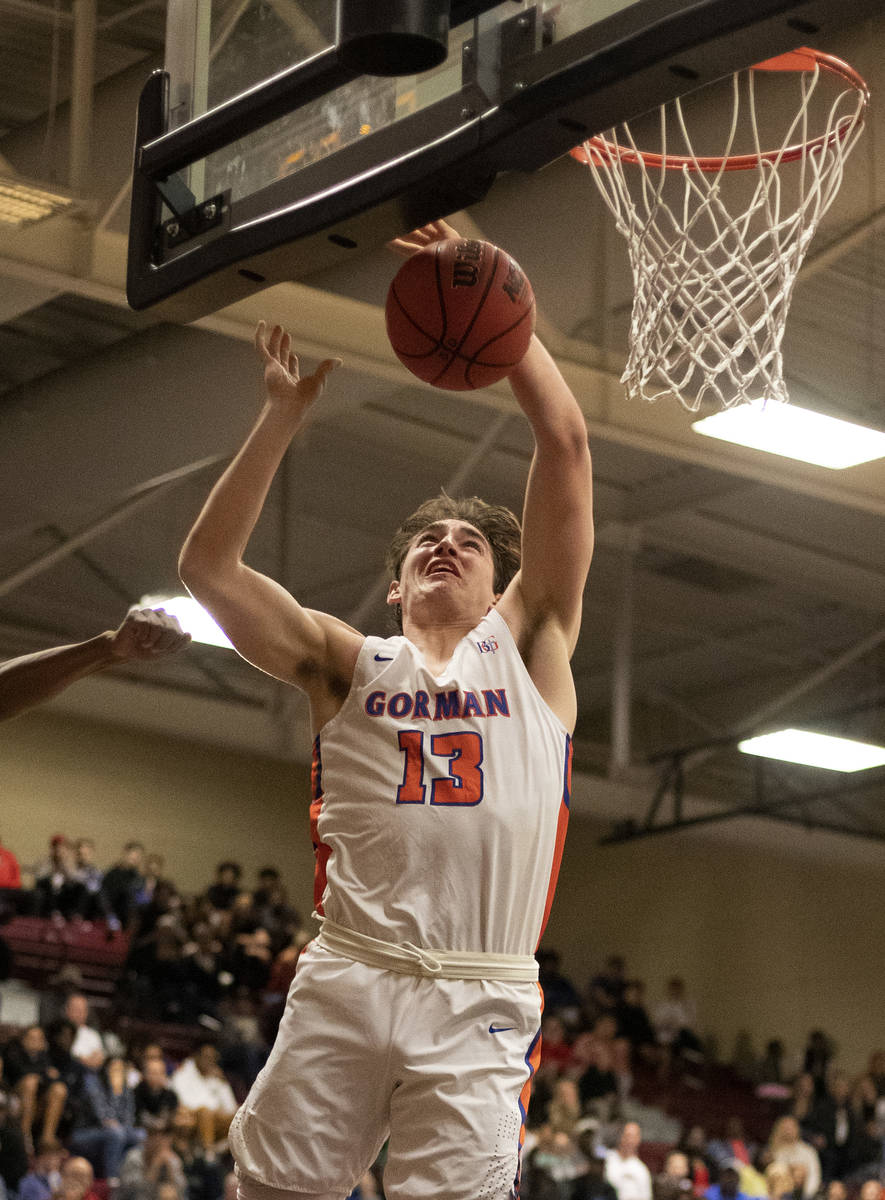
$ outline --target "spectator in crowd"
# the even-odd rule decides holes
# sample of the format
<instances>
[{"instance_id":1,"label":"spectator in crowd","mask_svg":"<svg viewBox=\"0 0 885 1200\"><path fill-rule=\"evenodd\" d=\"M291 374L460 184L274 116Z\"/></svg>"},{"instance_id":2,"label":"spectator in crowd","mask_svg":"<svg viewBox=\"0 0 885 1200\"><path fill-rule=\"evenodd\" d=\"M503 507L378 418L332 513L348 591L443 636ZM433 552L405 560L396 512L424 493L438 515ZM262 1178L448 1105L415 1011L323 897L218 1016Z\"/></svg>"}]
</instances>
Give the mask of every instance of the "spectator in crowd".
<instances>
[{"instance_id":1,"label":"spectator in crowd","mask_svg":"<svg viewBox=\"0 0 885 1200\"><path fill-rule=\"evenodd\" d=\"M205 1151L214 1151L217 1143L225 1138L231 1121L238 1106L235 1096L218 1063L218 1050L212 1042L204 1042L196 1050L172 1075L170 1085L179 1097L180 1105L194 1114L201 1144Z\"/></svg>"},{"instance_id":2,"label":"spectator in crowd","mask_svg":"<svg viewBox=\"0 0 885 1200\"><path fill-rule=\"evenodd\" d=\"M13 1113L9 1095L6 1091L0 1090L0 1175L8 1195L17 1194L20 1182L29 1171L29 1159L24 1137L17 1119Z\"/></svg>"},{"instance_id":3,"label":"spectator in crowd","mask_svg":"<svg viewBox=\"0 0 885 1200\"><path fill-rule=\"evenodd\" d=\"M628 980L625 984L622 996L614 1011L617 1028L617 1036L626 1040L630 1047L632 1060L653 1063L658 1061L659 1057L656 1034L644 1002L644 986L640 980Z\"/></svg>"},{"instance_id":4,"label":"spectator in crowd","mask_svg":"<svg viewBox=\"0 0 885 1200\"><path fill-rule=\"evenodd\" d=\"M832 1040L823 1030L815 1029L810 1032L804 1053L802 1071L811 1075L814 1081L816 1098L823 1098L826 1093L827 1077L835 1049Z\"/></svg>"},{"instance_id":5,"label":"spectator in crowd","mask_svg":"<svg viewBox=\"0 0 885 1200\"><path fill-rule=\"evenodd\" d=\"M255 909L259 910L271 903L276 890L281 883L280 871L275 867L267 866L259 870L257 874L257 883L252 895L252 904Z\"/></svg>"},{"instance_id":6,"label":"spectator in crowd","mask_svg":"<svg viewBox=\"0 0 885 1200\"><path fill-rule=\"evenodd\" d=\"M741 1168L743 1164L738 1160L724 1162L720 1167L718 1182L710 1185L704 1194L705 1200L750 1200L749 1196L741 1190Z\"/></svg>"},{"instance_id":7,"label":"spectator in crowd","mask_svg":"<svg viewBox=\"0 0 885 1200\"><path fill-rule=\"evenodd\" d=\"M101 892L102 903L110 924L115 928L127 928L135 914L137 894L143 883L142 869L144 857L144 847L140 842L130 841L124 845L120 859L104 875Z\"/></svg>"},{"instance_id":8,"label":"spectator in crowd","mask_svg":"<svg viewBox=\"0 0 885 1200\"><path fill-rule=\"evenodd\" d=\"M785 1200L792 1197L794 1188L794 1180L788 1165L782 1162L774 1161L765 1169L765 1177L769 1200Z\"/></svg>"},{"instance_id":9,"label":"spectator in crowd","mask_svg":"<svg viewBox=\"0 0 885 1200\"><path fill-rule=\"evenodd\" d=\"M575 1019L581 1007L580 995L574 985L562 974L560 956L557 950L541 948L537 951L536 956L539 966L539 981L544 997L544 1012L550 1014L564 1010L565 1019Z\"/></svg>"},{"instance_id":10,"label":"spectator in crowd","mask_svg":"<svg viewBox=\"0 0 885 1200\"><path fill-rule=\"evenodd\" d=\"M602 1013L614 1013L622 999L626 982L625 960L620 955L611 955L605 961L603 969L591 979L589 986L589 997L591 1012L595 1015Z\"/></svg>"},{"instance_id":11,"label":"spectator in crowd","mask_svg":"<svg viewBox=\"0 0 885 1200\"><path fill-rule=\"evenodd\" d=\"M879 1179L868 1179L861 1186L858 1195L858 1200L883 1200L885 1197L885 1188Z\"/></svg>"},{"instance_id":12,"label":"spectator in crowd","mask_svg":"<svg viewBox=\"0 0 885 1200\"><path fill-rule=\"evenodd\" d=\"M861 1128L851 1104L851 1085L847 1075L841 1072L831 1072L828 1082L826 1094L815 1103L808 1122L810 1135L809 1140L819 1154L822 1176L825 1183L834 1178L844 1179L860 1165L859 1153Z\"/></svg>"},{"instance_id":13,"label":"spectator in crowd","mask_svg":"<svg viewBox=\"0 0 885 1200\"><path fill-rule=\"evenodd\" d=\"M689 1200L693 1193L693 1185L691 1177L689 1160L686 1154L679 1150L673 1150L666 1157L662 1171L653 1179L653 1200Z\"/></svg>"},{"instance_id":14,"label":"spectator in crowd","mask_svg":"<svg viewBox=\"0 0 885 1200\"><path fill-rule=\"evenodd\" d=\"M827 1185L823 1193L824 1200L848 1200L848 1190L845 1184L840 1180L831 1180Z\"/></svg>"},{"instance_id":15,"label":"spectator in crowd","mask_svg":"<svg viewBox=\"0 0 885 1200\"><path fill-rule=\"evenodd\" d=\"M0 894L5 891L18 891L21 887L21 873L19 861L13 851L4 846L0 838Z\"/></svg>"},{"instance_id":16,"label":"spectator in crowd","mask_svg":"<svg viewBox=\"0 0 885 1200\"><path fill-rule=\"evenodd\" d=\"M206 1152L200 1144L194 1113L180 1107L174 1115L171 1125L171 1147L181 1162L186 1182L186 1191L183 1200L220 1200L223 1190L223 1171L214 1152Z\"/></svg>"},{"instance_id":17,"label":"spectator in crowd","mask_svg":"<svg viewBox=\"0 0 885 1200\"><path fill-rule=\"evenodd\" d=\"M537 1142L528 1155L523 1168L520 1195L527 1200L568 1200L580 1169L580 1158L572 1138L562 1130L556 1131L548 1124L539 1129Z\"/></svg>"},{"instance_id":18,"label":"spectator in crowd","mask_svg":"<svg viewBox=\"0 0 885 1200\"><path fill-rule=\"evenodd\" d=\"M30 1151L36 1141L47 1144L54 1144L66 1102L67 1090L50 1062L45 1034L40 1025L31 1025L7 1046L4 1052L4 1072L5 1080L18 1097L20 1105L19 1118L26 1145Z\"/></svg>"},{"instance_id":19,"label":"spectator in crowd","mask_svg":"<svg viewBox=\"0 0 885 1200\"><path fill-rule=\"evenodd\" d=\"M802 1164L807 1172L803 1189L805 1200L815 1196L821 1186L821 1171L818 1153L811 1145L801 1139L799 1122L793 1116L784 1116L775 1122L769 1141L773 1161L789 1167L795 1163Z\"/></svg>"},{"instance_id":20,"label":"spectator in crowd","mask_svg":"<svg viewBox=\"0 0 885 1200\"><path fill-rule=\"evenodd\" d=\"M242 872L240 864L233 861L225 861L217 865L216 872L216 879L207 890L207 897L213 909L225 912L232 909L241 892L240 883Z\"/></svg>"},{"instance_id":21,"label":"spectator in crowd","mask_svg":"<svg viewBox=\"0 0 885 1200\"><path fill-rule=\"evenodd\" d=\"M637 1122L629 1121L622 1125L615 1147L609 1151L606 1159L604 1175L617 1192L619 1200L652 1200L652 1179L648 1168L637 1155L641 1142L641 1128Z\"/></svg>"},{"instance_id":22,"label":"spectator in crowd","mask_svg":"<svg viewBox=\"0 0 885 1200\"><path fill-rule=\"evenodd\" d=\"M661 1048L662 1072L667 1073L680 1058L694 1064L703 1061L703 1048L697 1032L697 1015L694 1003L688 995L683 978L674 975L667 981L665 998L655 1007L652 1018L658 1044Z\"/></svg>"},{"instance_id":23,"label":"spectator in crowd","mask_svg":"<svg viewBox=\"0 0 885 1200\"><path fill-rule=\"evenodd\" d=\"M61 1183L61 1200L99 1200L99 1195L94 1189L94 1171L88 1160L80 1156L71 1156L64 1161L60 1169Z\"/></svg>"},{"instance_id":24,"label":"spectator in crowd","mask_svg":"<svg viewBox=\"0 0 885 1200\"><path fill-rule=\"evenodd\" d=\"M34 902L36 915L42 917L57 916L66 920L80 912L85 894L84 886L77 877L73 845L65 835L59 833L52 836L49 845L49 856L35 871Z\"/></svg>"},{"instance_id":25,"label":"spectator in crowd","mask_svg":"<svg viewBox=\"0 0 885 1200\"><path fill-rule=\"evenodd\" d=\"M597 1144L597 1132L591 1128L579 1132L577 1139L577 1146L583 1160L583 1168L573 1182L570 1200L619 1200L618 1194L613 1186L605 1177L606 1150Z\"/></svg>"},{"instance_id":26,"label":"spectator in crowd","mask_svg":"<svg viewBox=\"0 0 885 1200\"><path fill-rule=\"evenodd\" d=\"M553 1096L548 1106L547 1117L548 1123L555 1132L562 1131L572 1137L581 1115L581 1105L578 1091L575 1081L564 1077L556 1080L553 1086Z\"/></svg>"},{"instance_id":27,"label":"spectator in crowd","mask_svg":"<svg viewBox=\"0 0 885 1200\"><path fill-rule=\"evenodd\" d=\"M747 1142L743 1124L739 1116L729 1116L725 1122L724 1138L711 1140L707 1145L705 1158L716 1168L720 1169L724 1163L737 1161L744 1165L752 1164L756 1151L755 1144Z\"/></svg>"},{"instance_id":28,"label":"spectator in crowd","mask_svg":"<svg viewBox=\"0 0 885 1200\"><path fill-rule=\"evenodd\" d=\"M158 1126L147 1131L145 1140L128 1151L122 1163L119 1186L116 1193L116 1200L157 1200L159 1188L166 1183L176 1187L179 1200L185 1200L187 1185L182 1163L172 1148L171 1130L167 1127Z\"/></svg>"},{"instance_id":29,"label":"spectator in crowd","mask_svg":"<svg viewBox=\"0 0 885 1200\"><path fill-rule=\"evenodd\" d=\"M699 1125L692 1125L687 1128L680 1139L677 1148L686 1155L689 1166L689 1174L693 1184L693 1189L696 1195L703 1195L710 1183L713 1165L707 1151L708 1140L705 1129Z\"/></svg>"},{"instance_id":30,"label":"spectator in crowd","mask_svg":"<svg viewBox=\"0 0 885 1200\"><path fill-rule=\"evenodd\" d=\"M142 1077L134 1088L135 1112L135 1124L146 1129L152 1125L169 1126L179 1104L178 1097L169 1085L165 1064L162 1055L158 1057L148 1057L143 1060Z\"/></svg>"},{"instance_id":31,"label":"spectator in crowd","mask_svg":"<svg viewBox=\"0 0 885 1200\"><path fill-rule=\"evenodd\" d=\"M138 609L130 612L116 630L103 633L83 642L36 652L0 663L0 720L8 719L50 698L84 677L127 661L148 661L176 653L189 643L191 635L183 633L175 618L160 610Z\"/></svg>"},{"instance_id":32,"label":"spectator in crowd","mask_svg":"<svg viewBox=\"0 0 885 1200\"><path fill-rule=\"evenodd\" d=\"M54 1138L41 1140L37 1147L31 1168L20 1181L18 1191L19 1200L50 1200L61 1185L60 1167L66 1154L61 1142Z\"/></svg>"},{"instance_id":33,"label":"spectator in crowd","mask_svg":"<svg viewBox=\"0 0 885 1200\"><path fill-rule=\"evenodd\" d=\"M82 887L79 914L88 920L94 920L103 915L100 897L104 874L97 864L95 856L95 845L92 839L81 837L74 844L74 871L75 877Z\"/></svg>"},{"instance_id":34,"label":"spectator in crowd","mask_svg":"<svg viewBox=\"0 0 885 1200\"><path fill-rule=\"evenodd\" d=\"M83 993L75 992L68 995L64 1005L64 1015L75 1027L75 1036L71 1052L89 1070L98 1071L105 1061L105 1048L101 1034L89 1024L89 1001Z\"/></svg>"},{"instance_id":35,"label":"spectator in crowd","mask_svg":"<svg viewBox=\"0 0 885 1200\"><path fill-rule=\"evenodd\" d=\"M578 1079L578 1087L582 1111L594 1115L603 1121L609 1120L617 1099L618 1081L612 1067L611 1056L602 1040L581 1036L580 1043L580 1061L583 1069Z\"/></svg>"},{"instance_id":36,"label":"spectator in crowd","mask_svg":"<svg viewBox=\"0 0 885 1200\"><path fill-rule=\"evenodd\" d=\"M802 1072L793 1081L792 1092L788 1107L787 1114L793 1116L799 1124L803 1136L809 1135L811 1130L812 1116L816 1101L815 1081L810 1073Z\"/></svg>"},{"instance_id":37,"label":"spectator in crowd","mask_svg":"<svg viewBox=\"0 0 885 1200\"><path fill-rule=\"evenodd\" d=\"M158 884L166 881L164 876L165 860L163 856L157 853L151 853L146 856L144 864L141 885L136 895L136 903L140 908L150 903Z\"/></svg>"},{"instance_id":38,"label":"spectator in crowd","mask_svg":"<svg viewBox=\"0 0 885 1200\"><path fill-rule=\"evenodd\" d=\"M45 1030L49 1063L55 1074L55 1078L66 1088L65 1105L59 1124L59 1132L63 1137L72 1125L79 1123L86 1100L85 1090L86 1068L72 1053L76 1032L74 1024L63 1015L47 1023Z\"/></svg>"},{"instance_id":39,"label":"spectator in crowd","mask_svg":"<svg viewBox=\"0 0 885 1200\"><path fill-rule=\"evenodd\" d=\"M133 1090L128 1086L126 1063L122 1058L114 1056L108 1058L99 1072L87 1074L85 1086L90 1108L85 1117L85 1124L71 1133L69 1140L72 1148L90 1160L101 1176L117 1184L125 1152L144 1141L145 1131L135 1125L135 1102Z\"/></svg>"},{"instance_id":40,"label":"spectator in crowd","mask_svg":"<svg viewBox=\"0 0 885 1200\"><path fill-rule=\"evenodd\" d=\"M572 1048L565 1024L561 1017L554 1013L544 1017L542 1023L541 1056L539 1071L542 1076L554 1078L570 1069L574 1062Z\"/></svg>"}]
</instances>

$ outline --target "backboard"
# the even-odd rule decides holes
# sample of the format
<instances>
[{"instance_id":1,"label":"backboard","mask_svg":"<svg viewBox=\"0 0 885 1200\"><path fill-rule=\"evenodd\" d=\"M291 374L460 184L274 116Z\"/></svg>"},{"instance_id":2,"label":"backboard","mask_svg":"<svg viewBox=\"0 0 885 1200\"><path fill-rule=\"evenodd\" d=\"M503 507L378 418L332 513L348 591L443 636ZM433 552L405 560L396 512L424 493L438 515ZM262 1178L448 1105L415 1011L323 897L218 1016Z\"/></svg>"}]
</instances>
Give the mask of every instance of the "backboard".
<instances>
[{"instance_id":1,"label":"backboard","mask_svg":"<svg viewBox=\"0 0 885 1200\"><path fill-rule=\"evenodd\" d=\"M416 225L448 215L483 198L501 173L537 170L601 129L801 43L825 48L834 31L876 11L881 0L504 0L453 0L446 61L419 75L388 77L360 75L346 65L336 43L337 6L327 0L169 0L166 67L148 80L138 108L127 288L131 307L153 307L173 319L192 320L274 284L339 264Z\"/></svg>"}]
</instances>

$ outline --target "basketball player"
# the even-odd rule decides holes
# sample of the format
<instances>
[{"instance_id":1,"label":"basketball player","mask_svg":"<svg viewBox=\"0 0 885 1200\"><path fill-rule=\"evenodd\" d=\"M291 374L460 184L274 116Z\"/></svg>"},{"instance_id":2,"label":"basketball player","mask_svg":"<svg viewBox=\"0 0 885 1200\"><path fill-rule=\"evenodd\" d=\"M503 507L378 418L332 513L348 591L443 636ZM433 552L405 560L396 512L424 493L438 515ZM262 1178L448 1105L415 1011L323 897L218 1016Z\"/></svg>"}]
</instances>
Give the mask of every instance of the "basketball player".
<instances>
[{"instance_id":1,"label":"basketball player","mask_svg":"<svg viewBox=\"0 0 885 1200\"><path fill-rule=\"evenodd\" d=\"M175 618L161 610L139 609L130 612L116 630L108 631L82 642L40 651L0 663L0 720L11 717L59 693L81 678L128 661L150 661L178 652L191 641L190 635L183 632Z\"/></svg>"},{"instance_id":2,"label":"basketball player","mask_svg":"<svg viewBox=\"0 0 885 1200\"><path fill-rule=\"evenodd\" d=\"M389 1200L500 1200L517 1195L522 1124L539 1051L540 995L534 953L549 909L565 832L576 699L569 663L577 638L593 540L590 460L582 412L552 360L536 338L509 379L535 437L521 526L507 509L444 497L427 503L402 525L391 546L388 602L401 616L402 637L367 637L334 616L301 607L281 586L245 565L242 557L279 463L322 391L334 359L302 379L286 333L260 325L255 340L265 368L266 403L247 441L211 494L181 553L181 577L248 661L307 693L315 735L312 810L321 934L302 953L274 1048L230 1130L244 1200L344 1200L390 1135L383 1185ZM391 244L403 256L456 232L440 221Z\"/></svg>"}]
</instances>

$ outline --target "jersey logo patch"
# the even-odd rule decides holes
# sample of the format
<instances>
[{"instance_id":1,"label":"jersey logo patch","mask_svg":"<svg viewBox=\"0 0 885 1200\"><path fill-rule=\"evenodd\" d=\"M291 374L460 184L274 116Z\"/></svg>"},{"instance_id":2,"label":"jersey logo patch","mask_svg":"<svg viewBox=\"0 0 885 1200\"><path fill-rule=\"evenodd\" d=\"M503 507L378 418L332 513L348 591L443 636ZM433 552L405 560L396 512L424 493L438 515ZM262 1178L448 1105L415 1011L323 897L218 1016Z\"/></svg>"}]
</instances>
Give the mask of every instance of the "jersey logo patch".
<instances>
[{"instance_id":1,"label":"jersey logo patch","mask_svg":"<svg viewBox=\"0 0 885 1200\"><path fill-rule=\"evenodd\" d=\"M491 1034L496 1034L515 1029L513 1026L500 1026L493 1023L488 1028L488 1032Z\"/></svg>"},{"instance_id":2,"label":"jersey logo patch","mask_svg":"<svg viewBox=\"0 0 885 1200\"><path fill-rule=\"evenodd\" d=\"M387 661L392 661L393 656L387 656L376 654L374 656L374 660L378 662Z\"/></svg>"},{"instance_id":3,"label":"jersey logo patch","mask_svg":"<svg viewBox=\"0 0 885 1200\"><path fill-rule=\"evenodd\" d=\"M497 641L493 636L488 638L476 641L475 644L481 654L489 653L493 653L499 649L499 645Z\"/></svg>"}]
</instances>

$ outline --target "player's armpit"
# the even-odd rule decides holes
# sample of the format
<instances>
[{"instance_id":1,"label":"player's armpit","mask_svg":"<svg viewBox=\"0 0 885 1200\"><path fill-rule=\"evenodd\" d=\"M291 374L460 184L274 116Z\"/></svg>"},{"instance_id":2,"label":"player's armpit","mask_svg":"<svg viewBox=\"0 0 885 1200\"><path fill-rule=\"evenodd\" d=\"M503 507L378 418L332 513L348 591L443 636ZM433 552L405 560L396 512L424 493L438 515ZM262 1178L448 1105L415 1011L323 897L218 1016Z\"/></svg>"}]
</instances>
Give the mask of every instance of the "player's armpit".
<instances>
[{"instance_id":1,"label":"player's armpit","mask_svg":"<svg viewBox=\"0 0 885 1200\"><path fill-rule=\"evenodd\" d=\"M363 636L330 615L303 608L287 590L270 578L241 563L222 580L183 572L183 581L194 596L216 620L241 656L261 670L283 681L301 687L313 701L331 691L339 691L345 678L351 677Z\"/></svg>"}]
</instances>

